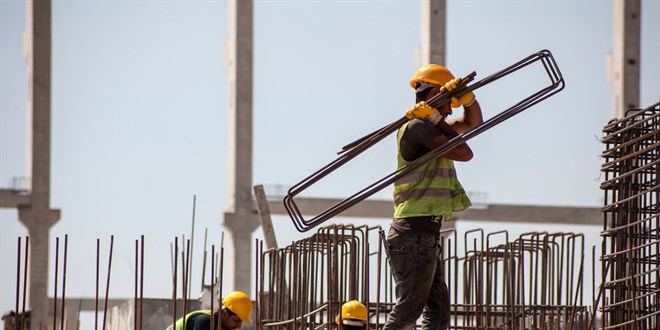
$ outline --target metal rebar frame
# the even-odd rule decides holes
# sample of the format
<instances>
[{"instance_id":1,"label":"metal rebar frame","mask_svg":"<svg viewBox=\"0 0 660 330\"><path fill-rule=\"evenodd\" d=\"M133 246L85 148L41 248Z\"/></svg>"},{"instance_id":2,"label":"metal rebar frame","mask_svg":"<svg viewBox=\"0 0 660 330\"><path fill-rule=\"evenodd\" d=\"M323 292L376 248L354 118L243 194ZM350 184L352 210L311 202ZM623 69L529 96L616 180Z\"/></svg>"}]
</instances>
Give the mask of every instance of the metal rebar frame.
<instances>
[{"instance_id":1,"label":"metal rebar frame","mask_svg":"<svg viewBox=\"0 0 660 330\"><path fill-rule=\"evenodd\" d=\"M507 230L486 234L479 229L466 232L462 240L464 244L459 249L457 232L450 230L444 231L443 236L443 263L451 297L451 329L586 329L592 319L591 309L583 305L584 239L583 234L535 232L526 233L511 242ZM265 250L257 248L257 317L257 329L332 329L343 302L356 299L368 307L370 328L380 330L395 303L394 284L381 241L383 233L379 226L371 227L338 224L320 228L313 236L294 242L285 248Z\"/></svg>"},{"instance_id":2,"label":"metal rebar frame","mask_svg":"<svg viewBox=\"0 0 660 330\"><path fill-rule=\"evenodd\" d=\"M602 155L604 162L601 168L605 178L600 188L604 191L604 205L602 209L604 222L602 252L602 281L601 292L603 299L601 308L602 316L602 329L629 329L640 330L660 328L660 221L660 165L660 102L645 109L628 111L625 118L613 121L604 127L603 131L605 135L602 140L606 147Z\"/></svg>"},{"instance_id":3,"label":"metal rebar frame","mask_svg":"<svg viewBox=\"0 0 660 330\"><path fill-rule=\"evenodd\" d=\"M290 188L283 201L285 208L297 230L301 232L305 232L317 226L377 192L390 185L396 180L435 158L444 154L461 144L469 140L540 102L561 91L564 87L564 80L558 67L550 51L542 50L523 59L506 68L487 77L471 85L463 85L455 90L448 93L442 93L428 101L429 105L436 107L450 102L451 97L463 95L536 63L541 64L547 76L549 84L520 101L513 106L492 117L480 125L451 139L445 144L429 152L425 155L397 170L350 196L310 219L305 219L295 202L294 197L298 195L312 185L322 179L395 131L409 120L405 116L398 120L344 147L339 157ZM472 73L464 79L464 83L470 82L476 73Z\"/></svg>"},{"instance_id":4,"label":"metal rebar frame","mask_svg":"<svg viewBox=\"0 0 660 330\"><path fill-rule=\"evenodd\" d=\"M334 225L321 228L316 234L308 238L293 242L287 247L262 251L257 254L259 267L257 283L259 295L257 317L259 321L258 328L279 329L301 329L332 328L342 303L346 301L356 299L365 303L375 324L379 323L377 313L388 313L389 309L383 308L384 302L392 303L391 294L389 300L380 294L379 288L389 287L389 292L393 292L393 284L391 280L382 284L381 279L385 278L383 271L385 267L382 248L377 236L380 226L373 227L346 225Z\"/></svg>"}]
</instances>

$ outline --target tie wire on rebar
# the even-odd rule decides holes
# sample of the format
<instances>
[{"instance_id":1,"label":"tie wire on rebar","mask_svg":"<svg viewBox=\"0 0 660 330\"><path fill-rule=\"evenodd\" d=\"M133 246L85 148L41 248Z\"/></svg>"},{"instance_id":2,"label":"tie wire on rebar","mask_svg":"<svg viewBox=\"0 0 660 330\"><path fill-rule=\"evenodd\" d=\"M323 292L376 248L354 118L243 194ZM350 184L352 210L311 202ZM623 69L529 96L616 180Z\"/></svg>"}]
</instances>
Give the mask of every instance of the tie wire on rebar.
<instances>
[{"instance_id":1,"label":"tie wire on rebar","mask_svg":"<svg viewBox=\"0 0 660 330\"><path fill-rule=\"evenodd\" d=\"M523 99L513 106L494 116L480 125L468 131L453 138L443 145L429 152L423 156L366 187L318 214L310 219L305 219L295 202L294 198L309 187L334 171L395 131L408 121L405 116L398 120L344 147L339 157L290 188L283 200L284 206L298 232L305 232L335 216L393 183L399 178L421 166L431 160L447 152L521 112L559 92L564 89L564 80L558 67L550 51L542 50L523 59L514 64L471 85L466 84L474 78L475 73L470 74L458 88L450 92L438 94L427 102L432 106L437 107L450 102L452 97L457 97L482 87L537 62L541 63L550 82L548 86Z\"/></svg>"}]
</instances>

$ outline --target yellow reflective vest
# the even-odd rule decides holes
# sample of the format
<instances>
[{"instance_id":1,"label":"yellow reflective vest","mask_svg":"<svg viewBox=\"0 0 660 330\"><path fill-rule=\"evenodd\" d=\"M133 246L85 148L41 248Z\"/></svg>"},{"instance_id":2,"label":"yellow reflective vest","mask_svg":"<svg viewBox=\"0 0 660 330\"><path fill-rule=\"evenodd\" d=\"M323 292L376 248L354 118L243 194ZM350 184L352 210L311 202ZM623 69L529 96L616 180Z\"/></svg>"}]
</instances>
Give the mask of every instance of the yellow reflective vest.
<instances>
[{"instance_id":1,"label":"yellow reflective vest","mask_svg":"<svg viewBox=\"0 0 660 330\"><path fill-rule=\"evenodd\" d=\"M464 210L471 205L470 201L457 177L453 160L437 157L400 178L394 182L394 188L395 218L403 218L425 216L443 216L445 220L452 220L452 212ZM400 148L397 152L397 169L409 163L401 155ZM399 142L408 124L404 124L398 131L397 138Z\"/></svg>"}]
</instances>

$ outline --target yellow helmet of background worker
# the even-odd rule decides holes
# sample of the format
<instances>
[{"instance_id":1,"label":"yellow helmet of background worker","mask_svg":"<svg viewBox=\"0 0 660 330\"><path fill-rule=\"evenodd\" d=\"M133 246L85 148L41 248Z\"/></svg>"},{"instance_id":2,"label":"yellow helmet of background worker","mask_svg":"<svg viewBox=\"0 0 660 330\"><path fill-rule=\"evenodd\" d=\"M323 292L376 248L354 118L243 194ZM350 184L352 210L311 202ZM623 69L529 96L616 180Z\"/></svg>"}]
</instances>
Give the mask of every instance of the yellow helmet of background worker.
<instances>
[{"instance_id":1,"label":"yellow helmet of background worker","mask_svg":"<svg viewBox=\"0 0 660 330\"><path fill-rule=\"evenodd\" d=\"M449 70L443 66L435 64L428 64L418 69L418 70L410 81L410 86L414 89L416 89L416 83L421 83L423 82L439 86L443 86L445 83L454 78L453 74Z\"/></svg>"},{"instance_id":2,"label":"yellow helmet of background worker","mask_svg":"<svg viewBox=\"0 0 660 330\"><path fill-rule=\"evenodd\" d=\"M222 300L222 304L228 309L239 317L243 323L250 324L252 323L250 317L252 310L253 305L252 302L246 294L240 291L234 291Z\"/></svg>"},{"instance_id":3,"label":"yellow helmet of background worker","mask_svg":"<svg viewBox=\"0 0 660 330\"><path fill-rule=\"evenodd\" d=\"M341 314L336 316L336 324L340 325L340 319L343 320L344 324L362 326L368 324L368 314L365 305L356 300L352 300L347 302L343 304ZM358 320L362 322L356 323L354 322Z\"/></svg>"}]
</instances>

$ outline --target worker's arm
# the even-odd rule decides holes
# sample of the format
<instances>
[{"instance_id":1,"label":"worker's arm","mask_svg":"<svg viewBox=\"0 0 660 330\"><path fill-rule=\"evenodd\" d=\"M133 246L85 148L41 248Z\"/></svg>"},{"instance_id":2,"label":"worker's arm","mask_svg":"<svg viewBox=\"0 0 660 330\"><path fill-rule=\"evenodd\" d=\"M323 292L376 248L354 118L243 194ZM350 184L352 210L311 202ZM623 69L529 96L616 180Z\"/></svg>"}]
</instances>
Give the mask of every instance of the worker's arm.
<instances>
[{"instance_id":1,"label":"worker's arm","mask_svg":"<svg viewBox=\"0 0 660 330\"><path fill-rule=\"evenodd\" d=\"M459 134L453 126L443 120L442 120L435 126L443 133L440 135L435 137L432 141L431 145L433 149L440 147ZM450 159L457 161L470 161L473 157L473 153L470 147L465 142L460 144L446 153L442 155L442 157Z\"/></svg>"},{"instance_id":2,"label":"worker's arm","mask_svg":"<svg viewBox=\"0 0 660 330\"><path fill-rule=\"evenodd\" d=\"M418 158L432 150L445 144L453 137L459 134L443 120L434 126L431 122L416 119L412 119L408 126L401 139L400 145L402 157L407 161L412 161ZM457 161L467 161L471 159L473 155L471 150L467 144L463 143L456 147L441 156L445 158Z\"/></svg>"},{"instance_id":3,"label":"worker's arm","mask_svg":"<svg viewBox=\"0 0 660 330\"><path fill-rule=\"evenodd\" d=\"M473 102L467 106L463 105L464 111L463 116L455 119L451 119L447 122L455 129L456 132L461 133L467 132L469 130L482 124L483 120L482 112L479 104L477 100L473 100Z\"/></svg>"}]
</instances>

